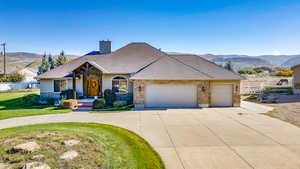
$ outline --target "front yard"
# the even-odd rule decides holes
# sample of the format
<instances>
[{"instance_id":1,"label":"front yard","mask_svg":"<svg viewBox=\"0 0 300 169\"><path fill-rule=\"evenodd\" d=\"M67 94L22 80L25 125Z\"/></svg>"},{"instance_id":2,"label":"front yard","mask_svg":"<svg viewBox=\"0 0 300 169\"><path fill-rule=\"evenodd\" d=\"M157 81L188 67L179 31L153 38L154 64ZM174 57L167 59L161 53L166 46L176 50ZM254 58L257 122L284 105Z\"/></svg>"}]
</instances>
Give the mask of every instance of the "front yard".
<instances>
[{"instance_id":1,"label":"front yard","mask_svg":"<svg viewBox=\"0 0 300 169\"><path fill-rule=\"evenodd\" d=\"M134 133L125 129L105 124L85 123L51 123L47 124L42 124L5 129L0 130L0 165L13 169L26 168L41 166L45 168L63 168L76 169L85 168L89 169L96 168L105 168L142 169L165 169L164 164L159 156L146 141Z\"/></svg>"},{"instance_id":2,"label":"front yard","mask_svg":"<svg viewBox=\"0 0 300 169\"><path fill-rule=\"evenodd\" d=\"M38 105L32 105L34 106L28 105L23 105L22 101L22 97L32 94L36 94L39 95L39 91L23 91L21 92L1 92L0 95L0 119L5 119L9 118L25 116L40 115L49 114L66 113L72 111L69 109L60 109L54 106Z\"/></svg>"},{"instance_id":3,"label":"front yard","mask_svg":"<svg viewBox=\"0 0 300 169\"><path fill-rule=\"evenodd\" d=\"M291 123L300 127L300 96L294 95L290 95L292 96L281 96L278 103L259 103L254 96L244 97L245 100L272 107L274 108L273 110L266 113L264 114L272 117L277 118L287 122Z\"/></svg>"}]
</instances>

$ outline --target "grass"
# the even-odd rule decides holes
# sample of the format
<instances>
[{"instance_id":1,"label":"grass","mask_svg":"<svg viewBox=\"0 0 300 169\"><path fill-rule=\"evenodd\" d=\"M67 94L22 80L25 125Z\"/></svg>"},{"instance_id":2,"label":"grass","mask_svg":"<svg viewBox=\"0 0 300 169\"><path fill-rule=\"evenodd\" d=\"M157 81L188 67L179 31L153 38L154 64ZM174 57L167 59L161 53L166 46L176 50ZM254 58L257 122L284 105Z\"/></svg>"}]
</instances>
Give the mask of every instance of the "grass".
<instances>
[{"instance_id":1,"label":"grass","mask_svg":"<svg viewBox=\"0 0 300 169\"><path fill-rule=\"evenodd\" d=\"M44 154L46 158L45 158L40 161L47 163L52 168L68 168L72 169L79 168L98 168L115 169L119 168L126 169L164 169L165 167L160 157L146 141L134 133L125 129L105 124L85 123L51 123L47 124L42 124L18 127L0 130L0 163L2 162L19 167L27 162L33 162L30 159L33 154L29 153L29 154L20 155L20 153L14 154L8 154L7 150L11 146L21 142L18 140L26 138L30 141L35 141L39 144L46 145L38 152L34 152L35 154L39 153ZM71 139L77 139L81 141L80 145L72 148L79 152L80 156L71 161L63 162L58 159L58 155L55 150L60 153L67 150L64 148L56 148L52 144L59 146L60 147L63 145L55 143L59 143L65 139ZM34 137L34 134L44 132L55 132L56 134L50 139L42 139ZM14 161L10 162L9 159L15 159Z\"/></svg>"},{"instance_id":2,"label":"grass","mask_svg":"<svg viewBox=\"0 0 300 169\"><path fill-rule=\"evenodd\" d=\"M46 106L42 105L34 106L23 106L22 103L22 97L31 94L39 94L39 91L20 91L16 92L1 92L0 95L0 119L5 119L9 118L25 116L40 115L49 114L66 113L72 111L69 109L58 109L57 107L53 106Z\"/></svg>"}]
</instances>

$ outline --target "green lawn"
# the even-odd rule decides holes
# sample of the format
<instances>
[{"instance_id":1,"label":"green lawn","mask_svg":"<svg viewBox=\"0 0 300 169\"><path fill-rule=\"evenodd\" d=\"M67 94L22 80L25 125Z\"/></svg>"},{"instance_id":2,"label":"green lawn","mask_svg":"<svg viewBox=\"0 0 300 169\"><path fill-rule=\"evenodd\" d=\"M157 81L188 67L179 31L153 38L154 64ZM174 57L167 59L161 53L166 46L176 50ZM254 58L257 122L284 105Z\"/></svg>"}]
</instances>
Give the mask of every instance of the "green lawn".
<instances>
[{"instance_id":1,"label":"green lawn","mask_svg":"<svg viewBox=\"0 0 300 169\"><path fill-rule=\"evenodd\" d=\"M32 160L29 159L35 154L19 154L21 153L13 154L9 154L9 147L19 144L21 139L27 138L27 141L35 141L41 145L45 144L40 152L33 152L36 154L44 154L46 158L45 158L40 161L47 163L52 168L100 168L115 169L119 168L126 169L164 169L165 167L160 157L146 141L131 131L121 128L105 124L85 123L51 123L47 124L42 124L18 127L0 130L0 142L4 144L0 144L0 163L10 164L19 167ZM61 162L57 156L61 153L55 154L54 149L59 151L61 150L59 142L63 141L65 137L73 137L77 136L81 141L81 147L72 147L72 149L76 149L79 153L80 157L76 157L73 161ZM41 139L34 136L37 133L41 133L44 132L50 132L61 133L64 137L57 136L57 138L49 138ZM94 155L85 159L82 154L88 154L90 153L94 153ZM47 153L47 145L50 146ZM91 140L85 143L84 140ZM10 163L10 159L12 159L12 163ZM17 160L18 164L14 164ZM50 137L55 137L56 135ZM100 167L95 167L96 165Z\"/></svg>"},{"instance_id":2,"label":"green lawn","mask_svg":"<svg viewBox=\"0 0 300 169\"><path fill-rule=\"evenodd\" d=\"M57 109L56 107L52 106L27 106L27 107L22 105L22 97L31 94L39 94L39 91L22 91L20 92L1 92L0 95L0 119L4 119L16 117L25 116L40 115L47 114L66 113L72 111L68 109Z\"/></svg>"}]
</instances>

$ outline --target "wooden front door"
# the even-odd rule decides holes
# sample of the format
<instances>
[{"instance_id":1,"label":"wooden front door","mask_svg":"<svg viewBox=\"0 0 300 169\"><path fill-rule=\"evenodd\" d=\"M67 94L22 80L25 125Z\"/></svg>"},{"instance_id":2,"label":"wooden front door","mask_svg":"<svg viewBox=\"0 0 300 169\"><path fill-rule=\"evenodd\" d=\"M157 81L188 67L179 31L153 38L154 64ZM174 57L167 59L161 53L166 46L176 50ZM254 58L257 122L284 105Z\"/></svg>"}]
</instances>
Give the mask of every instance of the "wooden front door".
<instances>
[{"instance_id":1,"label":"wooden front door","mask_svg":"<svg viewBox=\"0 0 300 169\"><path fill-rule=\"evenodd\" d=\"M100 90L99 92L100 86L99 79L95 79L96 78L92 79L87 79L87 96L99 96L99 94Z\"/></svg>"}]
</instances>

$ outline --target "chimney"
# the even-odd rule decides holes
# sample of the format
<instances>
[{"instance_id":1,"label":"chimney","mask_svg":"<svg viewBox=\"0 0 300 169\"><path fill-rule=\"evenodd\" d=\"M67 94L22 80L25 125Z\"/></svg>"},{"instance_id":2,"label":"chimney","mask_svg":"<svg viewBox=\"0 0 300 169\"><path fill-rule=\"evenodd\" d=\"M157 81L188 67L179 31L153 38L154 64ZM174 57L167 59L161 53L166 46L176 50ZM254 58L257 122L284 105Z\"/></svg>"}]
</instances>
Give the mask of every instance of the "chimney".
<instances>
[{"instance_id":1,"label":"chimney","mask_svg":"<svg viewBox=\"0 0 300 169\"><path fill-rule=\"evenodd\" d=\"M111 53L111 41L107 40L108 41L103 40L101 41L99 41L99 52L102 54L107 54Z\"/></svg>"}]
</instances>

